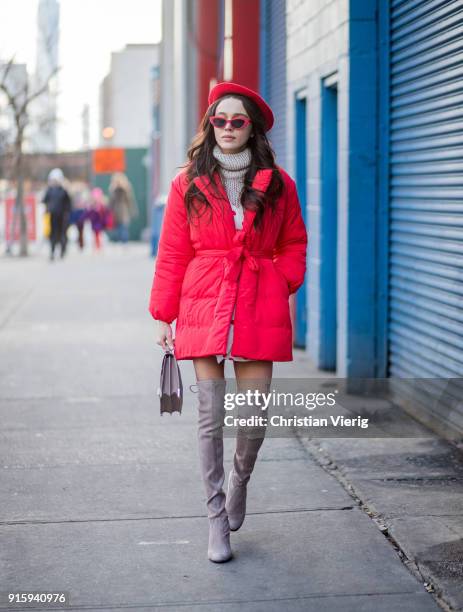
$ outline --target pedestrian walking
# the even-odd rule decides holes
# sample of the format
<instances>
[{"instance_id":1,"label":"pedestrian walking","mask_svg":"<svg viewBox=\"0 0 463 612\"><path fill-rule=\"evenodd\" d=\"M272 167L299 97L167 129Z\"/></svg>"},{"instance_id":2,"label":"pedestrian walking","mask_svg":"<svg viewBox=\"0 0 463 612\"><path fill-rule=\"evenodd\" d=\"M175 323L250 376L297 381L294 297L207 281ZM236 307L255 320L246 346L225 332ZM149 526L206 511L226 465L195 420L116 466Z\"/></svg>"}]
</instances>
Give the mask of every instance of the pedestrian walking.
<instances>
[{"instance_id":1,"label":"pedestrian walking","mask_svg":"<svg viewBox=\"0 0 463 612\"><path fill-rule=\"evenodd\" d=\"M50 232L49 236L50 242L50 261L54 260L56 244L60 243L60 255L62 259L65 256L67 243L67 230L69 223L72 207L72 202L68 191L64 185L64 174L60 168L55 168L48 174L48 187L44 196L43 201L46 205L47 211L50 215Z\"/></svg>"},{"instance_id":2,"label":"pedestrian walking","mask_svg":"<svg viewBox=\"0 0 463 612\"><path fill-rule=\"evenodd\" d=\"M109 190L110 194L109 202L109 206L113 213L116 235L116 239L121 242L127 243L129 236L129 227L130 221L138 215L138 209L131 184L127 177L124 173L116 173L112 176Z\"/></svg>"},{"instance_id":3,"label":"pedestrian walking","mask_svg":"<svg viewBox=\"0 0 463 612\"><path fill-rule=\"evenodd\" d=\"M294 180L275 161L275 156L266 135L274 123L273 111L257 92L232 82L222 82L213 87L209 94L209 106L188 151L188 160L172 181L168 196L148 308L158 324L157 342L164 350L173 349L177 360L193 359L198 390L198 451L209 522L208 558L216 563L231 560L230 532L240 529L245 517L247 486L266 432L266 425L239 427L236 433L236 445L226 496L224 492L223 438L225 386L224 371L225 358L232 360L238 389L264 393L270 389L274 361L292 361L292 329L288 297L302 285L306 269L307 234ZM261 404L248 401L243 409L243 414L261 414ZM172 338L171 324L176 319L176 338Z\"/></svg>"},{"instance_id":4,"label":"pedestrian walking","mask_svg":"<svg viewBox=\"0 0 463 612\"><path fill-rule=\"evenodd\" d=\"M84 239L84 229L85 223L88 213L88 202L90 198L88 187L82 187L74 194L73 201L73 208L70 219L70 224L74 224L77 230L78 236L77 242L80 250L83 251L85 246Z\"/></svg>"},{"instance_id":5,"label":"pedestrian walking","mask_svg":"<svg viewBox=\"0 0 463 612\"><path fill-rule=\"evenodd\" d=\"M108 213L110 212L106 205L106 198L101 188L96 187L92 189L90 196L90 201L86 215L86 219L90 221L94 237L94 244L95 250L100 251L101 249L101 232L107 228L108 222Z\"/></svg>"}]
</instances>

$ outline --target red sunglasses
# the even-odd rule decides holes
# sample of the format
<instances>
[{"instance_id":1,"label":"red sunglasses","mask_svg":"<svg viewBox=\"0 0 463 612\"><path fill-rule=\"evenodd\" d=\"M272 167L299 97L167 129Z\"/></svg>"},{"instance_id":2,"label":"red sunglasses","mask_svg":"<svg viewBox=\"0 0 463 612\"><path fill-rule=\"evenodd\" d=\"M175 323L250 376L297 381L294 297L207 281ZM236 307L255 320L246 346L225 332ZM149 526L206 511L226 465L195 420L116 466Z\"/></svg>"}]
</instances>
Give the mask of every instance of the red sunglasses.
<instances>
[{"instance_id":1,"label":"red sunglasses","mask_svg":"<svg viewBox=\"0 0 463 612\"><path fill-rule=\"evenodd\" d=\"M225 128L228 123L235 129L243 129L248 125L252 123L250 119L246 117L242 117L230 119L230 120L220 116L212 116L208 118L210 122L214 127L221 128Z\"/></svg>"}]
</instances>

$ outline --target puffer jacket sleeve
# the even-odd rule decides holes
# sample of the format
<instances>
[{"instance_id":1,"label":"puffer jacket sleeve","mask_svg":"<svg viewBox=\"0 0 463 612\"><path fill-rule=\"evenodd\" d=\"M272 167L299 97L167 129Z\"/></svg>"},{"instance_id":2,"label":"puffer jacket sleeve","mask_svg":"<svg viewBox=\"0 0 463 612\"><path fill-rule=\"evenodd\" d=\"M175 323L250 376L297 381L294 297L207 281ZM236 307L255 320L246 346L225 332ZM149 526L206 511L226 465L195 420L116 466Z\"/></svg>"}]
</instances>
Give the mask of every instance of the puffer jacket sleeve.
<instances>
[{"instance_id":1,"label":"puffer jacket sleeve","mask_svg":"<svg viewBox=\"0 0 463 612\"><path fill-rule=\"evenodd\" d=\"M307 231L302 215L301 207L298 196L296 185L293 179L288 176L286 182L287 191L285 215L280 230L274 250L273 261L275 265L287 279L290 294L295 293L304 281L306 269L307 247L308 242Z\"/></svg>"},{"instance_id":2,"label":"puffer jacket sleeve","mask_svg":"<svg viewBox=\"0 0 463 612\"><path fill-rule=\"evenodd\" d=\"M179 185L178 175L171 183L170 189L167 200L161 231L149 304L149 310L153 318L171 324L178 316L181 289L186 269L195 252L192 246L184 201Z\"/></svg>"}]
</instances>

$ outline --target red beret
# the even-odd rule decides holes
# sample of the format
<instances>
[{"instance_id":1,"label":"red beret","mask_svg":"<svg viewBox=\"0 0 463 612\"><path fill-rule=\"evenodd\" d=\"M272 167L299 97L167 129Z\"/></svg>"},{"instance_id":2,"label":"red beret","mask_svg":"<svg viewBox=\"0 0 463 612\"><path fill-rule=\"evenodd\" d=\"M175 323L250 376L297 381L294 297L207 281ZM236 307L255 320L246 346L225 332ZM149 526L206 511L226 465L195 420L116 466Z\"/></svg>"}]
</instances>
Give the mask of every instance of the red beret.
<instances>
[{"instance_id":1,"label":"red beret","mask_svg":"<svg viewBox=\"0 0 463 612\"><path fill-rule=\"evenodd\" d=\"M271 108L258 93L251 89L233 82L226 81L217 84L209 91L208 102L209 106L221 97L227 94L232 94L234 93L244 95L253 100L259 107L264 117L266 126L265 131L271 130L274 122L274 116Z\"/></svg>"}]
</instances>

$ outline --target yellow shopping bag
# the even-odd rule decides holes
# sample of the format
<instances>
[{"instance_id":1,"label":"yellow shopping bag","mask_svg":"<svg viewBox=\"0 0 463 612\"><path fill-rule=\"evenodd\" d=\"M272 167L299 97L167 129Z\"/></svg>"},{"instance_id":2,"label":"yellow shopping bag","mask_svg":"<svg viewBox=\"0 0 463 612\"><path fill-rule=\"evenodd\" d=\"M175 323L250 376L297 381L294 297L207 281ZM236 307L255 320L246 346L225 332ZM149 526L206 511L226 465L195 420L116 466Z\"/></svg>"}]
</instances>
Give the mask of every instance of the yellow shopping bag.
<instances>
[{"instance_id":1,"label":"yellow shopping bag","mask_svg":"<svg viewBox=\"0 0 463 612\"><path fill-rule=\"evenodd\" d=\"M43 216L43 236L45 237L49 237L51 232L51 223L50 214L49 212L45 212Z\"/></svg>"}]
</instances>

